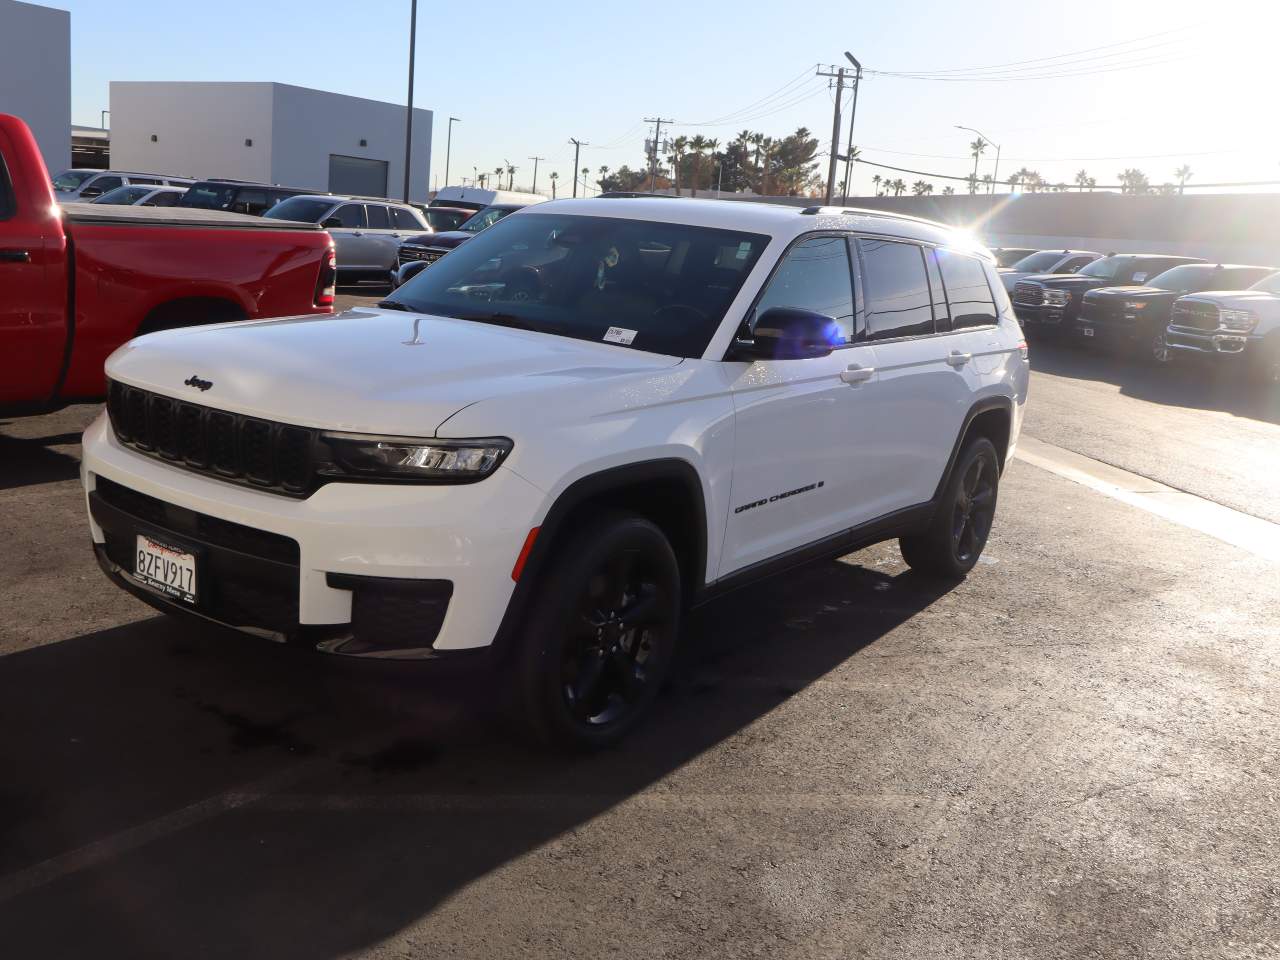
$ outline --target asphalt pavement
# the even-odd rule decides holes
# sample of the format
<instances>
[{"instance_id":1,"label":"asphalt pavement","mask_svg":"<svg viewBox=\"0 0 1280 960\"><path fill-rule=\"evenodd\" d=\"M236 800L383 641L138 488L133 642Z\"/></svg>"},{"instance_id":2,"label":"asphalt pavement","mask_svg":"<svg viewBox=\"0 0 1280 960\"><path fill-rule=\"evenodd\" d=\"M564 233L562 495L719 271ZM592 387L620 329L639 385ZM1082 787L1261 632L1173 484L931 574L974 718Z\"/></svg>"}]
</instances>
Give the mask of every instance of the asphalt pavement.
<instances>
[{"instance_id":1,"label":"asphalt pavement","mask_svg":"<svg viewBox=\"0 0 1280 960\"><path fill-rule=\"evenodd\" d=\"M222 630L173 623L109 585L93 563L76 476L79 432L95 410L81 408L0 425L0 943L11 957L487 957L1262 958L1280 955L1280 696L1280 577L1275 563L1020 459L1009 465L988 553L966 581L950 588L911 575L890 543L807 569L701 610L687 627L679 672L651 724L614 751L576 758L533 753L515 740L485 678L311 656ZM1037 346L1026 434L1262 518L1280 518L1274 406L1233 406L1206 386L1164 387L1140 369L1098 367L1086 354Z\"/></svg>"}]
</instances>

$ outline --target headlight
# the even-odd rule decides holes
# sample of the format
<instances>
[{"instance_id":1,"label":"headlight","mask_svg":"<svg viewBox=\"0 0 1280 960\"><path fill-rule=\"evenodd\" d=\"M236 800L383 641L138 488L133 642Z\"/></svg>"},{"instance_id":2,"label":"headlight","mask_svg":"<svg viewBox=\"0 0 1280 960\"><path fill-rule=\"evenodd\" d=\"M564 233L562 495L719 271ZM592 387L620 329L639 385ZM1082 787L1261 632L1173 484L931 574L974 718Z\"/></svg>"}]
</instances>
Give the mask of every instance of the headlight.
<instances>
[{"instance_id":1,"label":"headlight","mask_svg":"<svg viewBox=\"0 0 1280 960\"><path fill-rule=\"evenodd\" d=\"M1143 301L1126 301L1123 306L1125 310L1138 311L1145 309L1148 304Z\"/></svg>"},{"instance_id":2,"label":"headlight","mask_svg":"<svg viewBox=\"0 0 1280 960\"><path fill-rule=\"evenodd\" d=\"M1070 302L1071 298L1071 293L1061 290L1055 290L1051 289L1046 291L1045 296L1045 302L1050 305L1059 306L1064 306Z\"/></svg>"},{"instance_id":3,"label":"headlight","mask_svg":"<svg viewBox=\"0 0 1280 960\"><path fill-rule=\"evenodd\" d=\"M461 483L477 481L493 473L512 448L512 442L504 437L459 440L397 437L340 433L324 433L321 438L331 454L331 462L320 467L318 472L328 476L375 479L394 479L438 483Z\"/></svg>"},{"instance_id":4,"label":"headlight","mask_svg":"<svg viewBox=\"0 0 1280 960\"><path fill-rule=\"evenodd\" d=\"M1250 310L1222 309L1219 315L1219 326L1228 331L1246 333L1252 331L1258 321L1257 316Z\"/></svg>"}]
</instances>

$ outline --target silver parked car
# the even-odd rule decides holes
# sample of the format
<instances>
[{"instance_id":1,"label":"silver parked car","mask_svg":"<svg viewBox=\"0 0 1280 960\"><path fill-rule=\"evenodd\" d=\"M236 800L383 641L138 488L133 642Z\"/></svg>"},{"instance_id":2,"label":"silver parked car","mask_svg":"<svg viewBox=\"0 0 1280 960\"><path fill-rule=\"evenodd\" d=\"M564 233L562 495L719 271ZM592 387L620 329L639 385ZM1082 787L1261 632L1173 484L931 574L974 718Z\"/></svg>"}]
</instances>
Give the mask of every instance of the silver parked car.
<instances>
[{"instance_id":1,"label":"silver parked car","mask_svg":"<svg viewBox=\"0 0 1280 960\"><path fill-rule=\"evenodd\" d=\"M195 181L191 178L127 171L74 168L60 173L52 179L56 201L61 202L89 202L107 192L128 184L140 185L190 187Z\"/></svg>"},{"instance_id":2,"label":"silver parked car","mask_svg":"<svg viewBox=\"0 0 1280 960\"><path fill-rule=\"evenodd\" d=\"M299 195L282 200L263 215L268 218L322 224L334 239L338 271L341 279L348 281L362 278L389 280L397 268L397 252L402 238L431 229L420 211L407 204L384 199L323 195Z\"/></svg>"}]
</instances>

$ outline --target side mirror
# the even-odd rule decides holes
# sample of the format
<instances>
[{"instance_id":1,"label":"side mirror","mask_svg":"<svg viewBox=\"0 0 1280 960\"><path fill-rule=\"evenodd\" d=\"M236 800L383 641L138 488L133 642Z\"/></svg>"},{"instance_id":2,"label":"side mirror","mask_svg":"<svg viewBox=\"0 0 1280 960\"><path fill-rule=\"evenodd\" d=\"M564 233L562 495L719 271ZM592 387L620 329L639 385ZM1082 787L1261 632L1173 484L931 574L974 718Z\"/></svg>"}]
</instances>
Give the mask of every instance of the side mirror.
<instances>
[{"instance_id":1,"label":"side mirror","mask_svg":"<svg viewBox=\"0 0 1280 960\"><path fill-rule=\"evenodd\" d=\"M828 356L837 344L843 342L844 336L835 320L827 315L796 308L775 307L767 310L757 319L752 340L739 339L734 343L730 353L730 360L748 361L774 359L807 359Z\"/></svg>"},{"instance_id":2,"label":"side mirror","mask_svg":"<svg viewBox=\"0 0 1280 960\"><path fill-rule=\"evenodd\" d=\"M80 196L82 198L93 198L102 195L104 192L103 188L96 186L88 186L81 191Z\"/></svg>"},{"instance_id":3,"label":"side mirror","mask_svg":"<svg viewBox=\"0 0 1280 960\"><path fill-rule=\"evenodd\" d=\"M326 229L339 228L343 225L339 217L329 217L321 222L321 226Z\"/></svg>"}]
</instances>

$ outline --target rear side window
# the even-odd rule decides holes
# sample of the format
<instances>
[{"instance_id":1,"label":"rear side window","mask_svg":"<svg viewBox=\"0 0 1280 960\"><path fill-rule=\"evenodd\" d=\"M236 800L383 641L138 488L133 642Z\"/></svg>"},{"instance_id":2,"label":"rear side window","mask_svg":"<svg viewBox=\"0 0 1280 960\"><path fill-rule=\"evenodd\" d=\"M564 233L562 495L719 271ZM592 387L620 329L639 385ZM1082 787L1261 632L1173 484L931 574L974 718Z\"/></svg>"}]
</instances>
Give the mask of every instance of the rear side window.
<instances>
[{"instance_id":1,"label":"rear side window","mask_svg":"<svg viewBox=\"0 0 1280 960\"><path fill-rule=\"evenodd\" d=\"M338 208L333 215L340 221L341 228L364 228L367 224L364 204L348 203Z\"/></svg>"},{"instance_id":2,"label":"rear side window","mask_svg":"<svg viewBox=\"0 0 1280 960\"><path fill-rule=\"evenodd\" d=\"M168 207L174 206L182 194L171 191L163 191L156 194L148 200L143 202L145 206Z\"/></svg>"},{"instance_id":3,"label":"rear side window","mask_svg":"<svg viewBox=\"0 0 1280 960\"><path fill-rule=\"evenodd\" d=\"M130 176L128 179L131 184L159 185L162 183L161 179L148 177Z\"/></svg>"},{"instance_id":4,"label":"rear side window","mask_svg":"<svg viewBox=\"0 0 1280 960\"><path fill-rule=\"evenodd\" d=\"M1073 274L1083 267L1092 262L1096 258L1091 256L1080 256L1071 259L1059 266L1056 272L1064 274Z\"/></svg>"},{"instance_id":5,"label":"rear side window","mask_svg":"<svg viewBox=\"0 0 1280 960\"><path fill-rule=\"evenodd\" d=\"M842 236L810 237L793 246L783 258L757 305L755 315L757 319L768 309L778 307L801 309L831 317L840 327L845 343L853 338L853 292L848 247ZM722 248L721 257L727 251L741 263L747 258L738 254L735 247Z\"/></svg>"},{"instance_id":6,"label":"rear side window","mask_svg":"<svg viewBox=\"0 0 1280 960\"><path fill-rule=\"evenodd\" d=\"M871 341L929 334L934 332L931 298L922 249L918 246L907 242L862 238L857 241L864 271L867 335Z\"/></svg>"},{"instance_id":7,"label":"rear side window","mask_svg":"<svg viewBox=\"0 0 1280 960\"><path fill-rule=\"evenodd\" d=\"M102 176L92 180L88 187L101 192L105 192L116 188L123 185L123 179L118 176Z\"/></svg>"},{"instance_id":8,"label":"rear side window","mask_svg":"<svg viewBox=\"0 0 1280 960\"><path fill-rule=\"evenodd\" d=\"M387 209L384 205L378 204L366 204L368 224L369 228L374 229L390 229L390 221Z\"/></svg>"},{"instance_id":9,"label":"rear side window","mask_svg":"<svg viewBox=\"0 0 1280 960\"><path fill-rule=\"evenodd\" d=\"M391 212L393 224L396 229L422 230L422 225L410 210L402 208L391 208Z\"/></svg>"},{"instance_id":10,"label":"rear side window","mask_svg":"<svg viewBox=\"0 0 1280 960\"><path fill-rule=\"evenodd\" d=\"M982 263L975 258L939 248L937 254L951 314L953 329L996 325L998 316L994 300Z\"/></svg>"}]
</instances>

